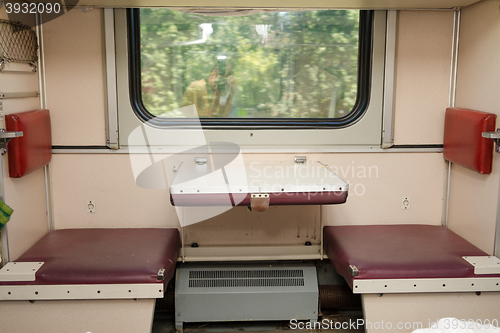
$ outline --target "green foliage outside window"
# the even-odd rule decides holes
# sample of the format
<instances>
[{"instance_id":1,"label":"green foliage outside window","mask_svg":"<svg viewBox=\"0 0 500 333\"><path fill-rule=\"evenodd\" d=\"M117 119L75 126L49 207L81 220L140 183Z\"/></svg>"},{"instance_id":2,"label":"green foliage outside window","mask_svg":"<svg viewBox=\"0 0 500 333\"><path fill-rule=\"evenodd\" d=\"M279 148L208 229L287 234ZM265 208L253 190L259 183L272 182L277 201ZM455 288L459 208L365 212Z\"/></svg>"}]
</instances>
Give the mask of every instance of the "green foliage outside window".
<instances>
[{"instance_id":1,"label":"green foliage outside window","mask_svg":"<svg viewBox=\"0 0 500 333\"><path fill-rule=\"evenodd\" d=\"M207 79L222 57L231 66L237 83L230 117L273 118L332 118L346 116L355 104L357 93L359 23L359 10L276 12L263 12L247 16L210 16L190 14L167 9L140 9L140 18L142 99L147 111L156 116L176 116L175 110L180 108L186 90L193 82L206 79L209 100L211 94Z\"/></svg>"}]
</instances>

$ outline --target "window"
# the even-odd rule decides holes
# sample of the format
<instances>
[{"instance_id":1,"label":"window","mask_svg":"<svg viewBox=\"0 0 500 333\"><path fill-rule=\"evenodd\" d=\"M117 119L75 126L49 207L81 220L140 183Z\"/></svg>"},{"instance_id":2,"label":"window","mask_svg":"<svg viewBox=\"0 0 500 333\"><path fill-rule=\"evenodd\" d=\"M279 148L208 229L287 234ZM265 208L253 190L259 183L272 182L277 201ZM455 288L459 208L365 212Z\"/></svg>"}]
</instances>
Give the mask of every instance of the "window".
<instances>
[{"instance_id":1,"label":"window","mask_svg":"<svg viewBox=\"0 0 500 333\"><path fill-rule=\"evenodd\" d=\"M328 115L324 114L315 118L301 118L295 114L283 114L279 117L272 113L288 91L293 91L286 81L295 76L284 70L284 77L279 76L267 95L259 91L255 92L261 99L268 98L265 102L249 105L253 101L244 96L243 86L251 84L251 77L246 77L231 57L243 57L239 54L216 52L211 55L210 64L206 64L207 73L189 73L189 62L172 75L172 67L164 67L158 72L172 78L172 82L163 83L168 89L162 87L148 96L143 96L143 80L157 79L151 73L142 75L140 45L141 11L148 12L149 7L138 10L114 9L112 18L115 44L107 49L108 55L115 54L116 66L108 66L109 78L116 78L116 95L117 116L108 118L117 122L118 144L120 148L144 149L145 145L166 153L183 151L199 144L201 138L207 142L228 142L236 144L245 152L321 152L380 147L382 130L387 19L387 12L380 10L373 11L349 12L352 17L358 20L358 38L355 103L350 109L337 104L330 115L330 104L324 102L328 109ZM178 109L182 108L182 100L187 89L191 83L202 79L206 82L214 66L223 60L233 66L233 74L237 82L237 90L234 96L234 110L231 116L214 111L209 118L208 113L200 118L195 105L180 115ZM215 38L218 27L214 20L232 19L237 17L196 15L205 22L196 22L196 29L183 42L199 41L207 37L207 42L197 44L197 48ZM255 39L255 49L271 53L273 40L268 31L267 39L257 32L255 25L275 25L268 21L253 22L252 33ZM169 103L178 103L169 108L168 103L158 103L155 111L155 100L163 95L174 96ZM131 139L139 127L148 137L146 142ZM158 54L177 51L181 48L172 50L161 44L157 49ZM286 15L312 15L311 12L295 11ZM207 36L210 30L199 26L204 23L211 23L213 31ZM295 68L304 71L298 64L299 60L289 57L287 61L295 61ZM266 13L266 9L257 9L257 14L262 15ZM278 61L275 71L280 70L282 62ZM338 15L347 15L348 12L337 12ZM162 7L153 11L166 11ZM144 85L148 90L156 87ZM180 59L171 56L169 61ZM145 23L155 24L151 19ZM291 66L284 61L282 66ZM227 9L234 13L238 9ZM278 17L275 12L267 12ZM163 67L171 63L165 61ZM200 137L200 128L204 131ZM217 57L226 55L225 59ZM259 82L258 76L254 79Z\"/></svg>"},{"instance_id":2,"label":"window","mask_svg":"<svg viewBox=\"0 0 500 333\"><path fill-rule=\"evenodd\" d=\"M343 10L296 11L288 12L262 11L249 15L242 15L237 11L232 11L230 16L217 16L202 15L161 8L144 8L128 10L130 78L130 93L134 112L142 121L159 126L185 126L199 117L203 126L210 128L325 128L346 127L358 121L367 110L370 93L373 11Z\"/></svg>"}]
</instances>

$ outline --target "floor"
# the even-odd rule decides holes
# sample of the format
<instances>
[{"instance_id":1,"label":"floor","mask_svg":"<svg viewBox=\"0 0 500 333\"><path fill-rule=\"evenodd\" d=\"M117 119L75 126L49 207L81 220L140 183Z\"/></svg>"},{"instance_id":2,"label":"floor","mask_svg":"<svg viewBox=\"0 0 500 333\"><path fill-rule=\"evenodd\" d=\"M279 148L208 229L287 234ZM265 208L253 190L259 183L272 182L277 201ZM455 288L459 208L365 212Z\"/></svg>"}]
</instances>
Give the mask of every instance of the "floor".
<instances>
[{"instance_id":1,"label":"floor","mask_svg":"<svg viewBox=\"0 0 500 333\"><path fill-rule=\"evenodd\" d=\"M362 319L362 314L361 310L352 310L350 311L332 311L327 313L323 313L316 328L306 328L306 325L312 325L308 322L301 322L305 329L299 329L298 324L287 322L289 321L277 322L239 322L195 323L188 323L184 324L184 333L210 333L214 332L235 333L247 332L266 333L288 331L311 332L319 332L360 333L365 332L362 326L352 329L358 321ZM152 333L171 333L175 332L173 312L157 312L155 316ZM350 322L351 328L343 329L341 327L347 328Z\"/></svg>"}]
</instances>

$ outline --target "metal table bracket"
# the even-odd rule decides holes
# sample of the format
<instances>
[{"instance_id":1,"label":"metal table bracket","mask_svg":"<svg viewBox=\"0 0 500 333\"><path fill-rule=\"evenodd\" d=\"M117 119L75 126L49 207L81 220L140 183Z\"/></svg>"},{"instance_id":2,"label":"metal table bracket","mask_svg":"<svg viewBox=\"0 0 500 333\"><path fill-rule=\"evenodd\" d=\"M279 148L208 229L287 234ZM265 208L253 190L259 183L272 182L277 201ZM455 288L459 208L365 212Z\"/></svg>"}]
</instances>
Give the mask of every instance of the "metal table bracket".
<instances>
[{"instance_id":1,"label":"metal table bracket","mask_svg":"<svg viewBox=\"0 0 500 333\"><path fill-rule=\"evenodd\" d=\"M500 259L494 256L463 256L462 258L474 267L474 274L500 274Z\"/></svg>"},{"instance_id":2,"label":"metal table bracket","mask_svg":"<svg viewBox=\"0 0 500 333\"><path fill-rule=\"evenodd\" d=\"M165 269L163 268L159 270L157 274L157 280L162 281L166 280L165 279Z\"/></svg>"},{"instance_id":3,"label":"metal table bracket","mask_svg":"<svg viewBox=\"0 0 500 333\"><path fill-rule=\"evenodd\" d=\"M495 150L497 153L500 152L500 128L495 132L484 132L482 133L482 137L492 139L495 143Z\"/></svg>"},{"instance_id":4,"label":"metal table bracket","mask_svg":"<svg viewBox=\"0 0 500 333\"><path fill-rule=\"evenodd\" d=\"M37 272L42 266L45 262L8 262L0 271L0 281L12 282L16 282L35 281Z\"/></svg>"},{"instance_id":5,"label":"metal table bracket","mask_svg":"<svg viewBox=\"0 0 500 333\"><path fill-rule=\"evenodd\" d=\"M1 154L5 156L7 145L10 140L14 138L23 136L23 132L21 131L5 131L5 129L0 129L0 144Z\"/></svg>"},{"instance_id":6,"label":"metal table bracket","mask_svg":"<svg viewBox=\"0 0 500 333\"><path fill-rule=\"evenodd\" d=\"M250 202L250 206L252 211L260 212L264 212L269 208L270 198L269 194L259 193L255 194L251 194Z\"/></svg>"}]
</instances>

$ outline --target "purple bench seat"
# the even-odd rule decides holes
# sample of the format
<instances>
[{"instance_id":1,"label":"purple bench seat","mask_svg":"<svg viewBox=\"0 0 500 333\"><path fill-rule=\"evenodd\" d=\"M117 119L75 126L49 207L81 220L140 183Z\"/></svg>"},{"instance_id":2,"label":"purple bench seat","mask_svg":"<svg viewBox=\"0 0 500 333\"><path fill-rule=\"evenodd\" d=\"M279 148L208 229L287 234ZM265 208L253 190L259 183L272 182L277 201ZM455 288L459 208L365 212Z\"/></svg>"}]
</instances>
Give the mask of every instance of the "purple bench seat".
<instances>
[{"instance_id":1,"label":"purple bench seat","mask_svg":"<svg viewBox=\"0 0 500 333\"><path fill-rule=\"evenodd\" d=\"M14 262L45 262L36 274L36 280L32 282L0 282L0 285L67 285L80 284L84 285L93 284L144 284L153 283L166 285L174 274L180 246L180 239L178 230L173 228L165 229L146 228L114 229L95 228L91 229L65 229L50 231L23 254ZM157 275L160 269L165 269L164 280L159 282Z\"/></svg>"},{"instance_id":2,"label":"purple bench seat","mask_svg":"<svg viewBox=\"0 0 500 333\"><path fill-rule=\"evenodd\" d=\"M337 271L347 282L352 289L356 280L397 279L430 279L453 278L495 277L500 277L500 274L475 275L473 266L464 260L462 256L487 256L489 255L445 227L428 225L354 225L350 226L325 226L324 231L324 249ZM358 276L353 276L349 269L349 265L354 265L358 271Z\"/></svg>"}]
</instances>

